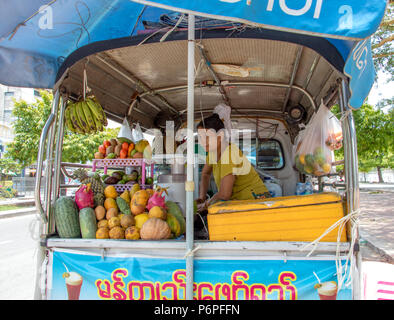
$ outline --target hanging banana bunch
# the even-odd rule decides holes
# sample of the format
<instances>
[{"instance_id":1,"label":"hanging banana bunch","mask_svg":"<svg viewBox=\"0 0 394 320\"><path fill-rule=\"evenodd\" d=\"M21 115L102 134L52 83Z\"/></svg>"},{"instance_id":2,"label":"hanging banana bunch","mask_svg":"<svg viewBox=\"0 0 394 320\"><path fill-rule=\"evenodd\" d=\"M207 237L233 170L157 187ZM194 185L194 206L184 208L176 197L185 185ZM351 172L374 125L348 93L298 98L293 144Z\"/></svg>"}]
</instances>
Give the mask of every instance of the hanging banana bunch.
<instances>
[{"instance_id":1,"label":"hanging banana bunch","mask_svg":"<svg viewBox=\"0 0 394 320\"><path fill-rule=\"evenodd\" d=\"M89 98L88 93L92 90L88 87L87 78L87 74L86 67L89 61L87 58L84 69L83 74L83 96L82 100L77 102L68 104L65 110L65 122L66 126L70 131L74 133L85 134L91 134L103 131L104 127L108 125L107 118L102 107L94 96L90 97Z\"/></svg>"},{"instance_id":2,"label":"hanging banana bunch","mask_svg":"<svg viewBox=\"0 0 394 320\"><path fill-rule=\"evenodd\" d=\"M74 133L85 134L91 134L103 131L105 126L108 124L107 119L102 107L95 98L89 98L89 97L82 101L68 104L65 110L65 122L66 126L70 131Z\"/></svg>"}]
</instances>

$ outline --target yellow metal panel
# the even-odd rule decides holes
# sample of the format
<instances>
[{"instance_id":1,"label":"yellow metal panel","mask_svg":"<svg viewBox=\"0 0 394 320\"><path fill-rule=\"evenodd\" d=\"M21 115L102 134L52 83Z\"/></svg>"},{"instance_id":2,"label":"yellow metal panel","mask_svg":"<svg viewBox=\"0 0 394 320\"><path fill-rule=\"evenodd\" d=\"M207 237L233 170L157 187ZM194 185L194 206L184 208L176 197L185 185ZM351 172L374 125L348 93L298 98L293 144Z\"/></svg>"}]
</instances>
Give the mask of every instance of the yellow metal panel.
<instances>
[{"instance_id":1,"label":"yellow metal panel","mask_svg":"<svg viewBox=\"0 0 394 320\"><path fill-rule=\"evenodd\" d=\"M209 240L265 241L312 241L319 237L323 232L337 221L343 217L343 210L342 203L339 196L335 194L319 194L308 196L296 196L276 198L274 202L270 207L264 206L263 202L267 203L269 200L261 201L227 201L225 207L222 203L221 209L212 211L210 206L208 217ZM321 241L336 242L338 234L338 227L324 237ZM345 228L341 234L340 241L347 241ZM230 202L235 203L233 207ZM215 205L216 209L220 206Z\"/></svg>"}]
</instances>

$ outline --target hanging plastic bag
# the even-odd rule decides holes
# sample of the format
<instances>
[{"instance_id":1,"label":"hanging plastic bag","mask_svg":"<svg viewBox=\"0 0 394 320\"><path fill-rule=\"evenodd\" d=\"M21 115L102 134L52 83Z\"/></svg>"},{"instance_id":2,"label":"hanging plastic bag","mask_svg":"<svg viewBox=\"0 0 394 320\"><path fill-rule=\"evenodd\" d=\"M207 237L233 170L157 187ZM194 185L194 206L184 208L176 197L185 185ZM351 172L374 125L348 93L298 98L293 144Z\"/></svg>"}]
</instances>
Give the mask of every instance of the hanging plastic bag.
<instances>
[{"instance_id":1,"label":"hanging plastic bag","mask_svg":"<svg viewBox=\"0 0 394 320\"><path fill-rule=\"evenodd\" d=\"M130 128L129 124L126 117L125 117L117 137L118 141L123 142L121 143L125 142L129 143L133 142L133 138L131 129Z\"/></svg>"},{"instance_id":2,"label":"hanging plastic bag","mask_svg":"<svg viewBox=\"0 0 394 320\"><path fill-rule=\"evenodd\" d=\"M334 151L342 146L342 131L337 119L323 103L322 103L314 117L305 129L295 147L295 167L302 173L317 176L322 176L330 173L332 168L332 162L334 162Z\"/></svg>"},{"instance_id":3,"label":"hanging plastic bag","mask_svg":"<svg viewBox=\"0 0 394 320\"><path fill-rule=\"evenodd\" d=\"M132 136L134 141L137 142L144 139L143 133L141 128L138 122L135 126L135 127L132 131Z\"/></svg>"}]
</instances>

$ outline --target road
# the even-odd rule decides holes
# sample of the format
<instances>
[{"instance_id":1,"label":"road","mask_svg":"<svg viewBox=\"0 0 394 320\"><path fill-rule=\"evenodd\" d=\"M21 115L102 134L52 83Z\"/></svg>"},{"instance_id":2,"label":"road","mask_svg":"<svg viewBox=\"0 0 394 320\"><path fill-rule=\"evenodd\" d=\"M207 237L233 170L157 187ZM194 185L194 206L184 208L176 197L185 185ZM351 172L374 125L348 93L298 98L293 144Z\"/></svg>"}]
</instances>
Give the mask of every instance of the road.
<instances>
[{"instance_id":1,"label":"road","mask_svg":"<svg viewBox=\"0 0 394 320\"><path fill-rule=\"evenodd\" d=\"M0 300L28 300L33 299L34 294L35 272L35 256L36 243L32 238L29 230L31 222L35 220L35 215L26 215L10 218L0 219L0 285Z\"/></svg>"},{"instance_id":2,"label":"road","mask_svg":"<svg viewBox=\"0 0 394 320\"><path fill-rule=\"evenodd\" d=\"M31 300L34 296L35 274L35 255L36 243L31 234L30 229L30 225L36 218L35 214L22 216L0 219L0 253L1 257L0 264L0 300ZM381 193L365 191L361 193L360 202L364 213L360 221L360 233L363 238L371 242L372 246L362 246L363 261L384 261L384 255L375 248L379 247L394 258L394 211L392 203L393 192L387 192Z\"/></svg>"}]
</instances>

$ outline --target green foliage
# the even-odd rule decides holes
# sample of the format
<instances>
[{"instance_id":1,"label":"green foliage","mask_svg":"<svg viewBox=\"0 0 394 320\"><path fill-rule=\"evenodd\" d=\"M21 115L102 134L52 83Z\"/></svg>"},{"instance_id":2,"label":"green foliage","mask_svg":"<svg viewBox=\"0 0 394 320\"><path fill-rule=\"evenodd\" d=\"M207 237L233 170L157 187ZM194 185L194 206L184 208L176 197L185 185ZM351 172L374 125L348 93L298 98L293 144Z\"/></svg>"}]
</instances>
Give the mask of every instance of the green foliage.
<instances>
[{"instance_id":1,"label":"green foliage","mask_svg":"<svg viewBox=\"0 0 394 320\"><path fill-rule=\"evenodd\" d=\"M42 130L51 112L52 93L45 91L40 91L42 100L37 99L34 104L28 104L23 100L15 103L13 114L16 118L13 124L15 135L14 141L7 145L6 157L18 162L23 167L29 166L37 161L39 143ZM110 129L106 129L102 132L88 135L75 134L69 131L65 127L62 158L62 162L85 163L94 158L94 153L97 152L99 146L104 140L116 137L120 128Z\"/></svg>"},{"instance_id":2,"label":"green foliage","mask_svg":"<svg viewBox=\"0 0 394 320\"><path fill-rule=\"evenodd\" d=\"M393 21L394 15L394 7L393 2L390 2L386 10L385 15L378 29L375 34L371 37L372 51L376 70L382 70L387 73L391 75L390 81L393 81L394 77L393 45L394 35L393 37L394 25Z\"/></svg>"},{"instance_id":3,"label":"green foliage","mask_svg":"<svg viewBox=\"0 0 394 320\"><path fill-rule=\"evenodd\" d=\"M20 164L13 160L8 158L1 158L0 161L0 174L2 175L6 175L10 172L16 173L17 174L21 172L22 168L22 167Z\"/></svg>"},{"instance_id":4,"label":"green foliage","mask_svg":"<svg viewBox=\"0 0 394 320\"><path fill-rule=\"evenodd\" d=\"M359 110L353 112L354 119L357 138L357 147L359 163L359 170L362 172L368 172L374 168L394 168L394 138L393 134L394 128L394 110L392 107L389 112L385 113L380 109L376 109L372 106L368 104L364 104ZM336 159L343 159L343 148L335 152ZM340 114L338 106L333 106L332 111L338 118L340 118Z\"/></svg>"},{"instance_id":5,"label":"green foliage","mask_svg":"<svg viewBox=\"0 0 394 320\"><path fill-rule=\"evenodd\" d=\"M17 193L18 192L14 189L10 187L0 185L0 198L12 198L16 197Z\"/></svg>"}]
</instances>

